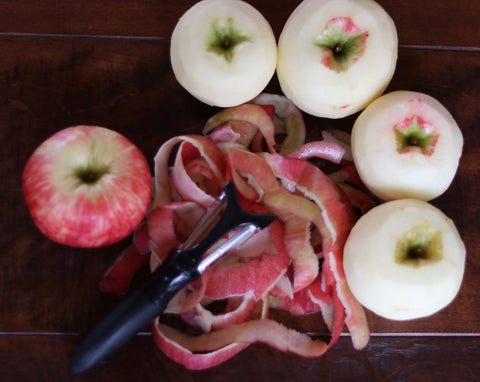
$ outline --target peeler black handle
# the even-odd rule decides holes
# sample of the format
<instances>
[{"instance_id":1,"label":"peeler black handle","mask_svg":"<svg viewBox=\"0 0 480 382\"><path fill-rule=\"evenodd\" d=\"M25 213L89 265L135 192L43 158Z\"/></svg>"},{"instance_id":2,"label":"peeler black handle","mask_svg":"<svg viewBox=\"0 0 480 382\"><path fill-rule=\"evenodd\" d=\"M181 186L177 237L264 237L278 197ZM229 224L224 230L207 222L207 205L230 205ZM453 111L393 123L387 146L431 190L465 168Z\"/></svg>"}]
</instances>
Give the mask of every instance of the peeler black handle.
<instances>
[{"instance_id":1,"label":"peeler black handle","mask_svg":"<svg viewBox=\"0 0 480 382\"><path fill-rule=\"evenodd\" d=\"M141 330L163 312L167 305L174 295L191 282L199 278L200 274L197 269L198 263L198 256L192 256L191 251L184 252L178 249L174 249L167 259L156 272L153 280L121 301L103 320L98 323L77 349L72 358L70 368L73 373L79 373L88 370L115 352L132 338Z\"/></svg>"},{"instance_id":2,"label":"peeler black handle","mask_svg":"<svg viewBox=\"0 0 480 382\"><path fill-rule=\"evenodd\" d=\"M233 247L239 245L258 229L264 228L276 219L274 215L254 214L244 211L239 204L233 182L229 181L224 188L226 198L221 199L227 203L224 213L210 231L196 244L190 247L186 245L181 249L174 249L154 274L152 281L124 299L92 330L73 355L70 368L73 373L79 373L85 371L94 366L112 354L125 344L143 328L152 321L164 311L169 301L185 286L199 278L205 269ZM228 241L214 249L205 259L201 258L209 248L226 234L238 227L244 227Z\"/></svg>"}]
</instances>

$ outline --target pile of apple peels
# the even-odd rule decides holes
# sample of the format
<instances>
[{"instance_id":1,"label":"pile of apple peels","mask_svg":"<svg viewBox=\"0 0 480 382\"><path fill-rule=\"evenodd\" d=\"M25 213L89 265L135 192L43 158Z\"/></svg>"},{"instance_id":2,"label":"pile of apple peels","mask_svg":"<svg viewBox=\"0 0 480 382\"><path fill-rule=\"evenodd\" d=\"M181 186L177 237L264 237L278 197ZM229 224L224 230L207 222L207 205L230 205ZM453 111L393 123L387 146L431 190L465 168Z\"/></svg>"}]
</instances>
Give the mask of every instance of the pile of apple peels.
<instances>
[{"instance_id":1,"label":"pile of apple peels","mask_svg":"<svg viewBox=\"0 0 480 382\"><path fill-rule=\"evenodd\" d=\"M367 193L348 183L359 183L352 163L342 158L348 146L341 142L342 133L325 135L333 139L304 143L305 126L302 114L285 96L263 95L256 101L222 110L207 121L202 135L185 135L172 138L161 146L155 158L153 199L146 220L136 230L133 242L106 273L100 285L105 292L126 293L132 279L142 265L149 262L152 272L164 260L171 249L180 245L203 213L217 198L227 181L233 180L243 209L253 212L271 213L279 217L275 222L205 272L200 280L186 287L169 303L164 315L174 315L182 320L183 330L163 322L159 316L151 326L156 345L169 357L189 369L204 369L220 364L253 343L262 342L281 350L307 357L321 356L337 341L345 325L351 333L353 347L363 349L369 341L369 330L364 310L351 293L345 279L342 262L344 243L356 219L355 207L364 212L375 205ZM295 315L320 313L332 334L328 343L286 326L270 317L269 309L280 309ZM337 163L341 169L328 175L308 160L313 157ZM221 301L222 309L210 309ZM275 140L286 135L281 143Z\"/></svg>"}]
</instances>

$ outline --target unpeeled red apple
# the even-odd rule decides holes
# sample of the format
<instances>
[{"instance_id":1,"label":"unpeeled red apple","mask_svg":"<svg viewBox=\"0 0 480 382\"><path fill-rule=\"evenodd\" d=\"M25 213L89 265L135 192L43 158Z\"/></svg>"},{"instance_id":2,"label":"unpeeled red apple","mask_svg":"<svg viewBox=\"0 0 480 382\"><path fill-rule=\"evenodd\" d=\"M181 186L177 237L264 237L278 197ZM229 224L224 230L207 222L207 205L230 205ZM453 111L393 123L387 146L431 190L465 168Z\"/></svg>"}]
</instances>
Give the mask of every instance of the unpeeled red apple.
<instances>
[{"instance_id":1,"label":"unpeeled red apple","mask_svg":"<svg viewBox=\"0 0 480 382\"><path fill-rule=\"evenodd\" d=\"M78 247L98 247L111 244L124 238L135 230L144 217L150 202L152 187L151 171L144 155L136 145L124 136L115 131L103 127L82 125L65 128L45 140L34 152L26 163L23 173L22 186L26 204L35 223L42 233L54 241L67 245Z\"/></svg>"},{"instance_id":2,"label":"unpeeled red apple","mask_svg":"<svg viewBox=\"0 0 480 382\"><path fill-rule=\"evenodd\" d=\"M264 89L274 74L277 58L277 46L273 32L267 20L252 5L239 0L203 0L191 7L179 20L172 34L170 51L171 63L176 79L189 93L206 104L223 107L235 106L253 99Z\"/></svg>"},{"instance_id":3,"label":"unpeeled red apple","mask_svg":"<svg viewBox=\"0 0 480 382\"><path fill-rule=\"evenodd\" d=\"M432 97L422 93L407 91L395 91L382 96L370 104L360 115L355 122L352 131L351 139L352 153L356 167L362 180L372 193L384 200L404 198L415 198L428 201L442 194L450 185L456 173L463 147L463 136L454 118L442 104Z\"/></svg>"},{"instance_id":4,"label":"unpeeled red apple","mask_svg":"<svg viewBox=\"0 0 480 382\"><path fill-rule=\"evenodd\" d=\"M400 199L382 204L374 208L361 217L354 226L345 244L343 262L346 278L352 292L359 302L375 313L388 319L405 320L428 316L447 306L455 297L460 287L464 272L466 251L464 244L453 222L441 211L427 202L414 199Z\"/></svg>"},{"instance_id":5,"label":"unpeeled red apple","mask_svg":"<svg viewBox=\"0 0 480 382\"><path fill-rule=\"evenodd\" d=\"M375 98L382 94L392 78L396 65L398 40L394 22L381 6L372 0L303 0L289 17L280 35L278 46L277 74L283 93L305 112L319 117L338 118L350 115L362 109Z\"/></svg>"}]
</instances>

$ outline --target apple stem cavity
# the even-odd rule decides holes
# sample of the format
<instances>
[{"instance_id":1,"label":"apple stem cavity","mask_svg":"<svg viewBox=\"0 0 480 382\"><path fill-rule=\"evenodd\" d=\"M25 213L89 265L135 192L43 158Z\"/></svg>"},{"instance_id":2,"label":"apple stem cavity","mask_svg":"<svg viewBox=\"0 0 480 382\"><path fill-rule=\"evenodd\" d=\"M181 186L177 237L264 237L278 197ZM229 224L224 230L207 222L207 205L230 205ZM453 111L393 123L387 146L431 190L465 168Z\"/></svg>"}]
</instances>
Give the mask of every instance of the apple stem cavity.
<instances>
[{"instance_id":1,"label":"apple stem cavity","mask_svg":"<svg viewBox=\"0 0 480 382\"><path fill-rule=\"evenodd\" d=\"M394 131L397 143L397 152L400 154L415 151L423 153L425 155L429 156L433 154L439 135L435 130L434 126L426 122L418 116L414 115L401 123L394 126Z\"/></svg>"},{"instance_id":2,"label":"apple stem cavity","mask_svg":"<svg viewBox=\"0 0 480 382\"><path fill-rule=\"evenodd\" d=\"M96 183L106 174L110 172L110 166L106 165L97 165L90 163L85 166L80 166L74 169L74 176L79 180L79 185L83 184L92 185Z\"/></svg>"},{"instance_id":3,"label":"apple stem cavity","mask_svg":"<svg viewBox=\"0 0 480 382\"><path fill-rule=\"evenodd\" d=\"M368 32L360 30L349 17L337 17L328 21L322 33L314 40L314 44L323 49L323 54L322 63L328 68L337 72L343 72L348 70L351 65L361 57L366 47L366 40L368 36Z\"/></svg>"},{"instance_id":4,"label":"apple stem cavity","mask_svg":"<svg viewBox=\"0 0 480 382\"><path fill-rule=\"evenodd\" d=\"M421 223L413 227L402 235L399 239L397 239L395 251L395 263L416 268L426 264L440 261L443 257L442 234L440 231L434 230L426 221L425 223Z\"/></svg>"},{"instance_id":5,"label":"apple stem cavity","mask_svg":"<svg viewBox=\"0 0 480 382\"><path fill-rule=\"evenodd\" d=\"M234 55L234 51L237 46L244 42L250 41L251 40L249 36L241 32L234 24L233 18L218 18L212 21L209 32L207 36L207 51L213 52L223 57L228 62L232 62Z\"/></svg>"}]
</instances>

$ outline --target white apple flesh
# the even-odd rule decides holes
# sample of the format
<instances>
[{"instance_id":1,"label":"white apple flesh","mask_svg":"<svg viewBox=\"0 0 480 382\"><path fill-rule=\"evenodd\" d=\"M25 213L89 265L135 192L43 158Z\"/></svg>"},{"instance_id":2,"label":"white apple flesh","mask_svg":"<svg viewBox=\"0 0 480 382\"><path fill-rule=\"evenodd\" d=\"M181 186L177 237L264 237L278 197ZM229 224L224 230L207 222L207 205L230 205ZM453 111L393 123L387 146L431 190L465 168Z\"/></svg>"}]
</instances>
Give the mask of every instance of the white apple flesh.
<instances>
[{"instance_id":1,"label":"white apple flesh","mask_svg":"<svg viewBox=\"0 0 480 382\"><path fill-rule=\"evenodd\" d=\"M27 162L23 174L22 185L26 204L35 223L41 232L53 241L70 246L89 248L104 246L119 241L133 232L143 219L149 205L152 191L152 180L150 168L143 154L135 144L122 135L112 130L94 126L74 126L59 131L46 140L36 149Z\"/></svg>"},{"instance_id":2,"label":"white apple flesh","mask_svg":"<svg viewBox=\"0 0 480 382\"><path fill-rule=\"evenodd\" d=\"M353 228L345 244L343 263L347 282L352 292L362 305L380 316L394 320L404 320L420 318L431 315L445 307L454 299L460 288L464 272L466 251L464 244L453 222L441 211L429 203L415 199L401 199L380 204L361 217Z\"/></svg>"},{"instance_id":3,"label":"white apple flesh","mask_svg":"<svg viewBox=\"0 0 480 382\"><path fill-rule=\"evenodd\" d=\"M421 93L409 91L395 91L382 96L373 102L359 115L352 128L351 143L354 162L362 180L371 192L383 200L389 200L403 198L414 198L428 201L442 194L450 185L456 173L463 148L463 136L455 120L442 104L430 96Z\"/></svg>"},{"instance_id":4,"label":"white apple flesh","mask_svg":"<svg viewBox=\"0 0 480 382\"><path fill-rule=\"evenodd\" d=\"M391 80L396 67L398 39L394 22L382 7L372 0L303 0L289 17L279 37L278 52L277 74L283 93L305 112L318 117L341 118L352 114L364 108L374 99L382 94Z\"/></svg>"},{"instance_id":5,"label":"white apple flesh","mask_svg":"<svg viewBox=\"0 0 480 382\"><path fill-rule=\"evenodd\" d=\"M190 94L206 104L222 107L231 107L250 101L262 91L274 75L277 58L277 47L275 37L268 21L251 4L238 0L204 0L197 3L182 16L176 25L172 34L170 54L172 69L177 80Z\"/></svg>"}]
</instances>

